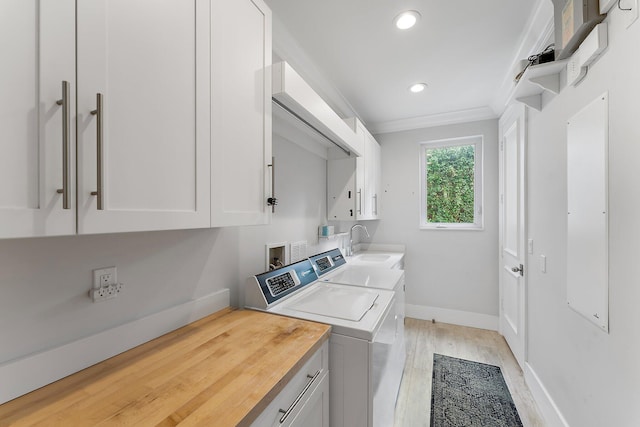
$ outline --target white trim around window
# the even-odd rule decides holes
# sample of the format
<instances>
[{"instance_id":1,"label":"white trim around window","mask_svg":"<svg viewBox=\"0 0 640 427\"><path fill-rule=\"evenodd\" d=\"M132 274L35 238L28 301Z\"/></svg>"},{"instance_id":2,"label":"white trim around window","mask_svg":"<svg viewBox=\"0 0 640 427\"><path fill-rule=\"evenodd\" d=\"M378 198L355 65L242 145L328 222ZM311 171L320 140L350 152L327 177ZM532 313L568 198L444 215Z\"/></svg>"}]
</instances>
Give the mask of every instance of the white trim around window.
<instances>
[{"instance_id":1,"label":"white trim around window","mask_svg":"<svg viewBox=\"0 0 640 427\"><path fill-rule=\"evenodd\" d=\"M473 135L462 137L429 141L419 143L420 181L420 205L419 209L420 219L419 229L432 230L483 230L484 226L483 215L483 135ZM427 163L426 154L428 149L433 149L469 145L474 145L474 219L473 223L436 223L427 221Z\"/></svg>"}]
</instances>

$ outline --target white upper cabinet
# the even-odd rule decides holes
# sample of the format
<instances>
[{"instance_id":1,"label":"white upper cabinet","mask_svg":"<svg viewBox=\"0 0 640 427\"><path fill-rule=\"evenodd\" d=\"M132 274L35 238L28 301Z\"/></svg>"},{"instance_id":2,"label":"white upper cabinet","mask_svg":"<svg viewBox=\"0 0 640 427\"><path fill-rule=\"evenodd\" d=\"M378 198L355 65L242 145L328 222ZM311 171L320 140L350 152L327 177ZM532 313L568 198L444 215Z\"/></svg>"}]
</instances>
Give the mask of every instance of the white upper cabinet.
<instances>
[{"instance_id":1,"label":"white upper cabinet","mask_svg":"<svg viewBox=\"0 0 640 427\"><path fill-rule=\"evenodd\" d=\"M79 85L77 93L78 155L78 233L96 233L210 227L210 0L77 0L77 71Z\"/></svg>"},{"instance_id":2,"label":"white upper cabinet","mask_svg":"<svg viewBox=\"0 0 640 427\"><path fill-rule=\"evenodd\" d=\"M75 159L75 123L70 120L75 106L75 0L48 2L33 0L3 0L0 4L0 52L2 56L0 70L0 153L0 237L15 237L57 235L75 233ZM68 91L63 98L63 81L67 82ZM63 206L65 197L68 202ZM57 193L64 188L64 193Z\"/></svg>"},{"instance_id":3,"label":"white upper cabinet","mask_svg":"<svg viewBox=\"0 0 640 427\"><path fill-rule=\"evenodd\" d=\"M366 195L365 199L369 205L366 209L370 219L379 219L379 212L381 185L381 147L371 134L367 131L367 135L365 149L365 171L366 175L365 182Z\"/></svg>"},{"instance_id":4,"label":"white upper cabinet","mask_svg":"<svg viewBox=\"0 0 640 427\"><path fill-rule=\"evenodd\" d=\"M272 192L272 171L269 165L272 161L271 91L271 12L261 0L219 0L212 2L212 55L213 72L211 78L212 101L211 174L212 202L211 226L220 226L265 224L269 222L271 209L266 203Z\"/></svg>"},{"instance_id":5,"label":"white upper cabinet","mask_svg":"<svg viewBox=\"0 0 640 427\"><path fill-rule=\"evenodd\" d=\"M3 65L0 69L0 130L0 238L197 228L227 225L268 223L271 183L271 12L260 0L60 0L56 1L4 0L0 2L0 51Z\"/></svg>"},{"instance_id":6,"label":"white upper cabinet","mask_svg":"<svg viewBox=\"0 0 640 427\"><path fill-rule=\"evenodd\" d=\"M363 140L364 156L356 157L328 159L327 166L328 219L344 221L355 220L370 220L379 219L381 182L381 147L359 120L354 118L346 120L352 126L357 136Z\"/></svg>"}]
</instances>

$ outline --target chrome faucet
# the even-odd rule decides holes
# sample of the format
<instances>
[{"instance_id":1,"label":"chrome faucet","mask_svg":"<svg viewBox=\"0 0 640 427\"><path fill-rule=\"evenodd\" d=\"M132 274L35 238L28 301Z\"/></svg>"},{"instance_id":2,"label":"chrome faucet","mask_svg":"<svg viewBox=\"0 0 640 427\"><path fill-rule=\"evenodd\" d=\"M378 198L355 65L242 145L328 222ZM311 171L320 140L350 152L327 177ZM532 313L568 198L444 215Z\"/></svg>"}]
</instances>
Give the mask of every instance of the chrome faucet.
<instances>
[{"instance_id":1,"label":"chrome faucet","mask_svg":"<svg viewBox=\"0 0 640 427\"><path fill-rule=\"evenodd\" d=\"M367 237L370 238L370 236L367 229L364 225L360 224L356 224L351 227L351 228L349 232L349 244L346 250L347 253L346 256L352 256L353 254L353 230L356 228L362 228L366 234Z\"/></svg>"}]
</instances>

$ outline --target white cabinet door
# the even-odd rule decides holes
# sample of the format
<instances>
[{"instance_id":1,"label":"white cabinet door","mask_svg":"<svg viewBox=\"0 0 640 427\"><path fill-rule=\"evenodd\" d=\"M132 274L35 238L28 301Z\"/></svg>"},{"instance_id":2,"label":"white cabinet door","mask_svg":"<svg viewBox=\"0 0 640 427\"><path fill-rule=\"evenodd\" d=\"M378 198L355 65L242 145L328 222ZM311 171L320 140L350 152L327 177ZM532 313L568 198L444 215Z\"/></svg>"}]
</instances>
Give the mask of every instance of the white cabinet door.
<instances>
[{"instance_id":1,"label":"white cabinet door","mask_svg":"<svg viewBox=\"0 0 640 427\"><path fill-rule=\"evenodd\" d=\"M2 65L0 69L0 130L0 238L71 234L75 233L75 209L73 179L75 175L74 125L71 115L75 108L74 92L75 88L75 0L48 1L26 0L3 0L0 4L0 50ZM62 99L62 81L68 82L69 90L65 105L58 105L57 101ZM65 127L68 131L66 149L63 134ZM57 192L62 189L66 177L65 196ZM67 168L63 169L64 152L66 156ZM62 206L66 195L69 204Z\"/></svg>"},{"instance_id":2,"label":"white cabinet door","mask_svg":"<svg viewBox=\"0 0 640 427\"><path fill-rule=\"evenodd\" d=\"M272 151L271 110L271 12L261 0L220 0L212 2L212 73L211 77L212 103L211 121L212 125L211 178L212 198L211 225L216 226L265 224L270 220L271 208L267 206L267 198L271 196L272 172L268 166L271 162Z\"/></svg>"},{"instance_id":3,"label":"white cabinet door","mask_svg":"<svg viewBox=\"0 0 640 427\"><path fill-rule=\"evenodd\" d=\"M354 127L354 132L364 140L364 155L356 158L349 158L329 159L327 166L327 197L328 219L345 221L354 220L370 220L379 218L381 179L381 147L359 120L350 118L347 122Z\"/></svg>"},{"instance_id":4,"label":"white cabinet door","mask_svg":"<svg viewBox=\"0 0 640 427\"><path fill-rule=\"evenodd\" d=\"M208 227L210 223L210 0L77 0L78 149L78 233L94 233ZM97 93L102 95L102 107L96 115L91 113L98 110Z\"/></svg>"},{"instance_id":5,"label":"white cabinet door","mask_svg":"<svg viewBox=\"0 0 640 427\"><path fill-rule=\"evenodd\" d=\"M352 221L357 219L357 211L360 205L359 195L356 190L358 178L356 171L357 158L343 158L341 159L331 159L327 161L327 215L329 220L344 221Z\"/></svg>"},{"instance_id":6,"label":"white cabinet door","mask_svg":"<svg viewBox=\"0 0 640 427\"><path fill-rule=\"evenodd\" d=\"M380 196L381 190L381 147L373 137L369 135L368 143L368 147L366 172L367 176L366 183L368 196L370 202L369 219L379 219Z\"/></svg>"}]
</instances>

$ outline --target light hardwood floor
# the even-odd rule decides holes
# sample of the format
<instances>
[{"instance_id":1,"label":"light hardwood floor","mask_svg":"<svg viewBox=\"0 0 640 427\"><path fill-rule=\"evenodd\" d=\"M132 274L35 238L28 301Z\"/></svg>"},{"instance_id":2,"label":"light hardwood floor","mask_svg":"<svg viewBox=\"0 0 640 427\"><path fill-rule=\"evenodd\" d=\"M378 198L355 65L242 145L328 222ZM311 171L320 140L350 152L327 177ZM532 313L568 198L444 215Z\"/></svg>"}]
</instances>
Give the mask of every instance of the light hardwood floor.
<instances>
[{"instance_id":1,"label":"light hardwood floor","mask_svg":"<svg viewBox=\"0 0 640 427\"><path fill-rule=\"evenodd\" d=\"M405 324L405 333L407 349L407 361L396 407L395 427L416 427L429 426L430 416L433 355L435 353L491 364L500 367L522 421L525 427L544 427L545 423L540 415L526 384L521 370L505 341L497 332L428 321L407 318Z\"/></svg>"}]
</instances>

